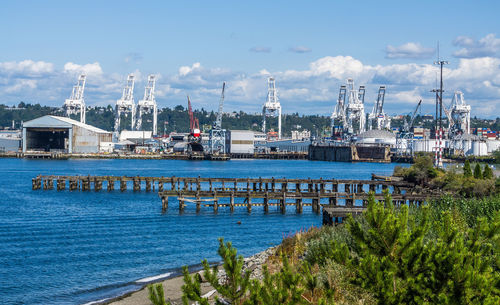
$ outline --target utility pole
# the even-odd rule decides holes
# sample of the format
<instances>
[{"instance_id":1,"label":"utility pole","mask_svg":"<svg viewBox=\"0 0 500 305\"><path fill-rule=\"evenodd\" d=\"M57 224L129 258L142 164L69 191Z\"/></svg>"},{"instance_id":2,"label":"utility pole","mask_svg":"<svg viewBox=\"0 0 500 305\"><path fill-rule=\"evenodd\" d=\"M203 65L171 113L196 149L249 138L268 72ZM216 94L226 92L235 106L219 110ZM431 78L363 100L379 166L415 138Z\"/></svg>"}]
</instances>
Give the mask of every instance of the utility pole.
<instances>
[{"instance_id":1,"label":"utility pole","mask_svg":"<svg viewBox=\"0 0 500 305\"><path fill-rule=\"evenodd\" d=\"M433 90L436 94L436 98L438 98L439 104L439 121L437 117L436 117L437 122L435 126L439 129L436 129L436 141L438 145L436 149L435 167L442 167L442 152L443 130L443 124L442 119L443 105L442 101L443 93L443 67L445 64L449 64L448 61L444 61L439 59L439 44L438 47L438 60L434 64L439 66L440 70L440 88L437 90ZM437 110L435 115L437 116Z\"/></svg>"}]
</instances>

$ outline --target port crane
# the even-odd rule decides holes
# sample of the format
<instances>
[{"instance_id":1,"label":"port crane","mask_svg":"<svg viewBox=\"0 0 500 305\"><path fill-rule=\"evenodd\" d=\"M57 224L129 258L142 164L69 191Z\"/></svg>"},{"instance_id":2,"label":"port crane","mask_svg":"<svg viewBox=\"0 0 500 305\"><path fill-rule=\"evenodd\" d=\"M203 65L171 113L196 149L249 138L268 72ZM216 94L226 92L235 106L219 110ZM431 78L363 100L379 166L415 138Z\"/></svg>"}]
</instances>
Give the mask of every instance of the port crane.
<instances>
[{"instance_id":1,"label":"port crane","mask_svg":"<svg viewBox=\"0 0 500 305\"><path fill-rule=\"evenodd\" d=\"M331 128L332 134L333 136L335 125L335 121L338 120L342 126L342 128L346 128L347 124L346 115L345 116L346 94L346 87L345 85L341 85L338 98L337 103L333 112L331 116Z\"/></svg>"},{"instance_id":2,"label":"port crane","mask_svg":"<svg viewBox=\"0 0 500 305\"><path fill-rule=\"evenodd\" d=\"M268 90L267 99L263 107L262 116L263 114L263 120L262 131L266 134L266 117L273 117L278 116L278 139L281 139L281 117L282 109L277 95L277 91L274 77L268 77Z\"/></svg>"},{"instance_id":3,"label":"port crane","mask_svg":"<svg viewBox=\"0 0 500 305\"><path fill-rule=\"evenodd\" d=\"M155 75L148 75L148 82L145 88L144 98L138 102L137 108L137 117L136 130L142 130L142 118L144 114L148 113L152 113L153 117L153 124L152 129L153 135L157 135L157 118L158 114L157 105L155 98L155 86L156 80Z\"/></svg>"},{"instance_id":4,"label":"port crane","mask_svg":"<svg viewBox=\"0 0 500 305\"><path fill-rule=\"evenodd\" d=\"M80 113L80 122L85 124L86 120L86 109L84 99L84 91L86 80L86 74L81 74L78 79L77 84L73 87L72 92L70 98L65 100L63 107L68 118L71 114L75 114Z\"/></svg>"},{"instance_id":5,"label":"port crane","mask_svg":"<svg viewBox=\"0 0 500 305\"><path fill-rule=\"evenodd\" d=\"M401 131L398 135L396 139L396 152L398 156L405 155L409 155L407 154L413 155L413 134L410 129L413 127L416 116L418 110L421 106L422 100L419 101L412 115L409 123L407 123L405 118L403 127Z\"/></svg>"},{"instance_id":6,"label":"port crane","mask_svg":"<svg viewBox=\"0 0 500 305\"><path fill-rule=\"evenodd\" d=\"M383 108L386 90L386 86L380 86L377 99L371 112L368 116L368 128L370 131L373 127L373 122L376 121L376 129L379 130L386 129L390 129L390 118L384 113Z\"/></svg>"},{"instance_id":7,"label":"port crane","mask_svg":"<svg viewBox=\"0 0 500 305\"><path fill-rule=\"evenodd\" d=\"M464 134L470 134L470 116L471 106L466 104L463 95L462 91L455 91L454 96L452 100L451 112L451 116L453 123L451 126L451 131L453 135Z\"/></svg>"},{"instance_id":8,"label":"port crane","mask_svg":"<svg viewBox=\"0 0 500 305\"><path fill-rule=\"evenodd\" d=\"M198 118L194 117L194 113L193 113L189 96L187 96L188 102L188 111L190 126L190 137L192 137L194 141L199 141L200 139L201 132L200 131Z\"/></svg>"},{"instance_id":9,"label":"port crane","mask_svg":"<svg viewBox=\"0 0 500 305\"><path fill-rule=\"evenodd\" d=\"M346 109L347 126L347 130L349 134L354 134L354 132L361 133L365 131L365 117L364 106L365 86L360 86L358 91L354 89L354 80L350 78L347 80L349 93L348 102ZM355 121L358 121L358 127L355 131L354 125Z\"/></svg>"},{"instance_id":10,"label":"port crane","mask_svg":"<svg viewBox=\"0 0 500 305\"><path fill-rule=\"evenodd\" d=\"M219 101L219 106L217 116L209 135L209 149L211 154L226 154L226 144L225 146L226 138L226 130L222 128L222 122L225 88L226 83L223 82L220 100Z\"/></svg>"},{"instance_id":11,"label":"port crane","mask_svg":"<svg viewBox=\"0 0 500 305\"><path fill-rule=\"evenodd\" d=\"M128 74L126 85L123 91L121 99L117 100L115 110L115 115L116 115L115 119L114 132L116 137L118 138L120 130L121 113L124 113L127 117L129 113L131 117L131 130L134 130L135 122L135 113L136 109L133 96L134 87L135 79L133 74Z\"/></svg>"}]
</instances>

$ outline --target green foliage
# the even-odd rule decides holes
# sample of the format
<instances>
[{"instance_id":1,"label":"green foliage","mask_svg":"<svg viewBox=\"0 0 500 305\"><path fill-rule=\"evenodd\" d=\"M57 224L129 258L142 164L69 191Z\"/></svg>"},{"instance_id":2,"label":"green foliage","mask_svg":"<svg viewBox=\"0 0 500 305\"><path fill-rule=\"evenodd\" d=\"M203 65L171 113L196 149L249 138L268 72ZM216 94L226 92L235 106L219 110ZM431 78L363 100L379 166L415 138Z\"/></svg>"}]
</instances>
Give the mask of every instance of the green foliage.
<instances>
[{"instance_id":1,"label":"green foliage","mask_svg":"<svg viewBox=\"0 0 500 305\"><path fill-rule=\"evenodd\" d=\"M456 216L451 205L447 207L442 205L440 210L433 210L440 205L420 207L410 213L407 206L395 207L390 203L390 197L386 195L385 203L376 202L371 194L367 210L361 219L348 218L347 229L357 243L349 246L345 243L336 243L336 249L333 257L336 262L344 265L354 273L352 279L353 283L372 292L378 304L497 304L500 300L500 272L498 255L500 232L500 214L496 205L497 212L475 211L476 215L485 212L489 216L480 219L471 226L461 224L462 217ZM467 213L466 208L458 213Z\"/></svg>"},{"instance_id":2,"label":"green foliage","mask_svg":"<svg viewBox=\"0 0 500 305\"><path fill-rule=\"evenodd\" d=\"M485 164L483 174L483 178L486 179L492 179L493 177L493 172L491 168L488 164Z\"/></svg>"},{"instance_id":3,"label":"green foliage","mask_svg":"<svg viewBox=\"0 0 500 305\"><path fill-rule=\"evenodd\" d=\"M471 171L470 161L467 159L466 158L463 169L464 173L464 177L472 177L472 169Z\"/></svg>"},{"instance_id":4,"label":"green foliage","mask_svg":"<svg viewBox=\"0 0 500 305\"><path fill-rule=\"evenodd\" d=\"M182 287L183 294L182 299L184 305L188 305L190 300L195 301L201 305L208 305L208 298L202 298L201 293L201 279L197 273L192 278L189 273L188 266L183 266L184 285Z\"/></svg>"},{"instance_id":5,"label":"green foliage","mask_svg":"<svg viewBox=\"0 0 500 305\"><path fill-rule=\"evenodd\" d=\"M477 179L481 179L483 178L480 164L478 163L476 163L474 170L474 178Z\"/></svg>"},{"instance_id":6,"label":"green foliage","mask_svg":"<svg viewBox=\"0 0 500 305\"><path fill-rule=\"evenodd\" d=\"M438 176L438 170L434 167L432 157L428 155L424 155L420 156L416 156L414 160L414 164L408 168L396 167L393 175L403 177L405 181L413 182L418 184L422 184Z\"/></svg>"},{"instance_id":7,"label":"green foliage","mask_svg":"<svg viewBox=\"0 0 500 305\"><path fill-rule=\"evenodd\" d=\"M202 262L204 269L204 277L217 291L223 298L227 298L231 304L241 305L250 285L250 271L243 272L243 265L244 261L242 255L237 255L237 251L230 242L224 243L224 240L220 237L218 253L222 260L223 264L222 266L226 274L226 278L220 282L217 276L218 273L217 266L211 268L206 260ZM185 266L184 277L185 284L182 289L184 293L183 300L186 305L188 299L202 303L207 300L200 297L200 284L201 280L199 277L191 278Z\"/></svg>"},{"instance_id":8,"label":"green foliage","mask_svg":"<svg viewBox=\"0 0 500 305\"><path fill-rule=\"evenodd\" d=\"M148 287L149 294L149 298L153 304L154 305L169 305L172 303L165 301L164 294L164 292L162 284L149 284Z\"/></svg>"}]
</instances>

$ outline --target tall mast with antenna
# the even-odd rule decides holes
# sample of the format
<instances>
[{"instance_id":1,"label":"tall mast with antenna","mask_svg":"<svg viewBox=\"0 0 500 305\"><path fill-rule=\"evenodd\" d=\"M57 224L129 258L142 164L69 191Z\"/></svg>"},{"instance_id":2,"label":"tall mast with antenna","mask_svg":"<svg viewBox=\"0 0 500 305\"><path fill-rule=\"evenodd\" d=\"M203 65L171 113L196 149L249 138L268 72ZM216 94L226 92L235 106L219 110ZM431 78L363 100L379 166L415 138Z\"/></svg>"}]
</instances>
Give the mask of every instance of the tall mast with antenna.
<instances>
[{"instance_id":1,"label":"tall mast with antenna","mask_svg":"<svg viewBox=\"0 0 500 305\"><path fill-rule=\"evenodd\" d=\"M439 92L439 118L437 126L439 130L436 130L437 135L436 140L439 141L438 144L436 157L435 164L438 167L442 167L442 140L443 134L442 125L442 119L443 105L442 101L443 89L443 67L445 64L449 64L448 61L441 60L439 56L439 41L438 43L437 50L438 56L438 60L434 64L440 66L440 87L436 96Z\"/></svg>"}]
</instances>

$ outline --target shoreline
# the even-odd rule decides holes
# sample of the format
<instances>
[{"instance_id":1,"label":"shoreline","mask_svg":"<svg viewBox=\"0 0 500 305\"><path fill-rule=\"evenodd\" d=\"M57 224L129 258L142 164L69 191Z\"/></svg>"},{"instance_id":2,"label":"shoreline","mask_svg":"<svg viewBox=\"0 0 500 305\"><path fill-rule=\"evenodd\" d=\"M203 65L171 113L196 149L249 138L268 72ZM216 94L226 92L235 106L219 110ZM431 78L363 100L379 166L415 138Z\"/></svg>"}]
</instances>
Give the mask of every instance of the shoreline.
<instances>
[{"instance_id":1,"label":"shoreline","mask_svg":"<svg viewBox=\"0 0 500 305\"><path fill-rule=\"evenodd\" d=\"M182 289L183 281L182 268L177 268L165 277L154 279L156 277L162 275L151 276L132 282L136 284L142 284L138 289L116 296L84 303L84 305L105 305L109 304L118 305L150 305L149 294L147 285L161 283L163 286L166 300L174 303L172 304L182 303ZM262 265L266 263L268 257L274 255L276 248L280 245L276 245L248 257L244 257L244 270L251 270L251 278L262 278ZM211 300L217 294L208 282L201 282L201 293ZM191 275L198 273L203 271L203 266L199 264L188 267ZM220 268L220 262L210 264L211 266L216 265ZM219 271L219 276L224 276L224 272ZM151 281L140 282L138 281L151 279Z\"/></svg>"}]
</instances>

